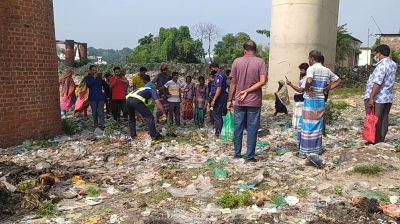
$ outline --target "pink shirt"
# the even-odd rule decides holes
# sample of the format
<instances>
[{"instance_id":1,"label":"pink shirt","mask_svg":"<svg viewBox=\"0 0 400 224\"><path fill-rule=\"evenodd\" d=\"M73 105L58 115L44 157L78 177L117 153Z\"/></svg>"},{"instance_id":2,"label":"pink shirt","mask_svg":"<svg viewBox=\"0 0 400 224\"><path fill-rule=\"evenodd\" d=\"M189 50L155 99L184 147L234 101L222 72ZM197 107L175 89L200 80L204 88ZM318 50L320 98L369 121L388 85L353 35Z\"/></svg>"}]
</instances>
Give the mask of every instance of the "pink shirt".
<instances>
[{"instance_id":1,"label":"pink shirt","mask_svg":"<svg viewBox=\"0 0 400 224\"><path fill-rule=\"evenodd\" d=\"M253 55L246 55L235 60L232 65L232 69L231 74L235 78L237 83L236 88L235 99L241 91L249 88L255 84L260 81L260 75L264 75L267 76L267 68L264 60ZM262 106L262 89L260 88L259 90L249 93L246 98L242 101L235 101L235 106L260 107Z\"/></svg>"}]
</instances>

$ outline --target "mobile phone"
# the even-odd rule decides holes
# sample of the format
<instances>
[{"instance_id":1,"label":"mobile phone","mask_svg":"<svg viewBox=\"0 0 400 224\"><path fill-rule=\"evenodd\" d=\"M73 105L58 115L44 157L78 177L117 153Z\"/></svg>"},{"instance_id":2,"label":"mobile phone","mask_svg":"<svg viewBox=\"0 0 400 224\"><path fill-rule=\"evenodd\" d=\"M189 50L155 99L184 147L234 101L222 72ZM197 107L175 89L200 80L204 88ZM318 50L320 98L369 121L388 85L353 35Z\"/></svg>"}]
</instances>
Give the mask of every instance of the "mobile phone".
<instances>
[{"instance_id":1,"label":"mobile phone","mask_svg":"<svg viewBox=\"0 0 400 224\"><path fill-rule=\"evenodd\" d=\"M285 76L286 80L288 80L287 76Z\"/></svg>"}]
</instances>

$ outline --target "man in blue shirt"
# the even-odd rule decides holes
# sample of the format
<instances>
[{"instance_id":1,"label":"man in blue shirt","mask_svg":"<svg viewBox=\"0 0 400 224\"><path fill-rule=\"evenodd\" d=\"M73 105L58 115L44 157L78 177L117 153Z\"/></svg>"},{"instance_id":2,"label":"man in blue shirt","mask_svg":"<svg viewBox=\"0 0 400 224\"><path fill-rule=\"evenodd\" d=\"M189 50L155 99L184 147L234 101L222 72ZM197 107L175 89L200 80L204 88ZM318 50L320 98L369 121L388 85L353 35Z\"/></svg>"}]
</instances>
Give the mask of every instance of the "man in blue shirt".
<instances>
[{"instance_id":1,"label":"man in blue shirt","mask_svg":"<svg viewBox=\"0 0 400 224\"><path fill-rule=\"evenodd\" d=\"M212 107L209 109L213 111L213 116L215 125L215 136L218 138L222 130L223 122L222 118L224 109L226 107L227 103L227 94L226 90L227 86L227 77L223 69L221 69L217 63L212 63L209 68L211 69L212 74L216 74L214 79L213 84L211 87L211 93L212 97L210 105Z\"/></svg>"},{"instance_id":2,"label":"man in blue shirt","mask_svg":"<svg viewBox=\"0 0 400 224\"><path fill-rule=\"evenodd\" d=\"M102 76L102 74L97 72L97 66L92 64L89 68L90 72L84 79L89 90L89 95L88 99L91 107L93 120L95 128L99 128L104 130L104 108L105 96L110 95L110 90L109 86Z\"/></svg>"},{"instance_id":3,"label":"man in blue shirt","mask_svg":"<svg viewBox=\"0 0 400 224\"><path fill-rule=\"evenodd\" d=\"M394 85L396 76L397 68L397 64L389 58L390 53L390 49L388 45L381 45L376 48L375 59L378 61L375 68L373 72L370 76L367 83L365 97L364 95L366 113L368 113L373 109L375 114L378 118L378 122L376 126L376 143L384 142L388 129L389 120L388 116L392 105L394 94Z\"/></svg>"},{"instance_id":4,"label":"man in blue shirt","mask_svg":"<svg viewBox=\"0 0 400 224\"><path fill-rule=\"evenodd\" d=\"M166 121L167 118L166 113L158 95L157 94L154 84L150 82L150 75L146 75L142 78L147 84L143 87L138 89L134 92L127 95L127 105L129 116L129 126L131 134L132 140L137 136L136 131L136 123L135 112L137 112L146 120L148 128L149 133L152 139L156 140L162 137L160 133L156 129L154 117L152 113L148 107L152 100L154 101L157 107L162 113L163 115L161 119L162 121Z\"/></svg>"}]
</instances>

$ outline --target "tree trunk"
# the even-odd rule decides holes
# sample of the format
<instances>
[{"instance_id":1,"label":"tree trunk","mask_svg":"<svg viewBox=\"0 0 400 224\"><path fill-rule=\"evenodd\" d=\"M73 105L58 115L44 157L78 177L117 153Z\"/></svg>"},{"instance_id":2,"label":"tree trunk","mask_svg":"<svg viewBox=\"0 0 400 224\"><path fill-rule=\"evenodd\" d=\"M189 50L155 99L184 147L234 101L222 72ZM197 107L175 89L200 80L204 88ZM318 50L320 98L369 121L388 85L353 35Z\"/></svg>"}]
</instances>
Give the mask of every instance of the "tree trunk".
<instances>
[{"instance_id":1,"label":"tree trunk","mask_svg":"<svg viewBox=\"0 0 400 224\"><path fill-rule=\"evenodd\" d=\"M209 34L208 37L208 54L210 62L211 64L213 61L211 57L211 34Z\"/></svg>"}]
</instances>

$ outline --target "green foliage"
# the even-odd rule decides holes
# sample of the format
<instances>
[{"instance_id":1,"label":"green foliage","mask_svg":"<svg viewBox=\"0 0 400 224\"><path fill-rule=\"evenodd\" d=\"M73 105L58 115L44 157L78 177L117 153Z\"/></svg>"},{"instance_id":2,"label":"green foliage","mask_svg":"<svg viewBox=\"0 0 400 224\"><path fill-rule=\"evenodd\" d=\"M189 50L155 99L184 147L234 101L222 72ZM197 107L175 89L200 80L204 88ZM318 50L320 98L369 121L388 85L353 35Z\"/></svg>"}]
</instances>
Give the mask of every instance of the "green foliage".
<instances>
[{"instance_id":1,"label":"green foliage","mask_svg":"<svg viewBox=\"0 0 400 224\"><path fill-rule=\"evenodd\" d=\"M221 41L220 41L215 45L214 50L214 61L221 64L231 64L235 58L237 58L243 56L243 45L246 41L250 40L250 36L245 33L241 32L235 35L234 35L230 33L224 36Z\"/></svg>"},{"instance_id":2,"label":"green foliage","mask_svg":"<svg viewBox=\"0 0 400 224\"><path fill-rule=\"evenodd\" d=\"M67 119L63 119L61 125L62 125L62 129L63 133L65 133L67 135L72 135L76 133L76 129L75 126L70 123Z\"/></svg>"},{"instance_id":3,"label":"green foliage","mask_svg":"<svg viewBox=\"0 0 400 224\"><path fill-rule=\"evenodd\" d=\"M47 148L51 146L51 143L46 139L39 139L41 140L37 140L33 141L33 143L34 145L39 147L40 148Z\"/></svg>"},{"instance_id":4,"label":"green foliage","mask_svg":"<svg viewBox=\"0 0 400 224\"><path fill-rule=\"evenodd\" d=\"M217 198L216 204L224 208L233 208L247 206L251 204L252 198L251 194L247 191L242 193L238 193L234 194L227 191L224 191L218 199Z\"/></svg>"},{"instance_id":5,"label":"green foliage","mask_svg":"<svg viewBox=\"0 0 400 224\"><path fill-rule=\"evenodd\" d=\"M98 49L91 47L89 47L88 50L88 55L91 56L101 56L103 60L110 64L114 64L118 62L120 63L124 63L126 62L126 58L132 53L132 49L128 48L124 48L120 50L108 49L104 49L100 48Z\"/></svg>"},{"instance_id":6,"label":"green foliage","mask_svg":"<svg viewBox=\"0 0 400 224\"><path fill-rule=\"evenodd\" d=\"M397 153L400 153L400 139L396 141L398 142L395 143L395 149Z\"/></svg>"},{"instance_id":7,"label":"green foliage","mask_svg":"<svg viewBox=\"0 0 400 224\"><path fill-rule=\"evenodd\" d=\"M369 199L375 199L381 202L386 202L386 203L390 201L390 200L389 196L382 192L378 191L375 191L371 192L365 192L364 191L363 196Z\"/></svg>"},{"instance_id":8,"label":"green foliage","mask_svg":"<svg viewBox=\"0 0 400 224\"><path fill-rule=\"evenodd\" d=\"M112 118L108 118L107 120L106 118L105 125L104 134L108 140L109 139L110 139L112 135L114 130L115 130L117 126L117 122Z\"/></svg>"},{"instance_id":9,"label":"green foliage","mask_svg":"<svg viewBox=\"0 0 400 224\"><path fill-rule=\"evenodd\" d=\"M345 102L341 101L340 101L336 103L332 103L333 108L336 109L342 110L348 108L350 105Z\"/></svg>"},{"instance_id":10,"label":"green foliage","mask_svg":"<svg viewBox=\"0 0 400 224\"><path fill-rule=\"evenodd\" d=\"M95 197L99 196L99 192L97 191L98 187L96 184L93 184L89 185L89 186L87 190L87 195L90 197Z\"/></svg>"},{"instance_id":11,"label":"green foliage","mask_svg":"<svg viewBox=\"0 0 400 224\"><path fill-rule=\"evenodd\" d=\"M205 56L201 41L192 39L189 28L186 26L182 26L178 28L160 28L159 35L155 37L151 34L144 37L139 40L139 46L134 49L128 60L129 63L160 63L164 62L185 63L198 63Z\"/></svg>"},{"instance_id":12,"label":"green foliage","mask_svg":"<svg viewBox=\"0 0 400 224\"><path fill-rule=\"evenodd\" d=\"M305 198L307 196L307 192L304 187L303 185L300 185L297 190L297 194L302 198Z\"/></svg>"},{"instance_id":13,"label":"green foliage","mask_svg":"<svg viewBox=\"0 0 400 224\"><path fill-rule=\"evenodd\" d=\"M337 185L338 186L335 186L334 190L336 195L342 195L343 193L343 188L341 186Z\"/></svg>"},{"instance_id":14,"label":"green foliage","mask_svg":"<svg viewBox=\"0 0 400 224\"><path fill-rule=\"evenodd\" d=\"M81 59L83 60L74 61L74 67L77 68L84 66L90 63L91 61L88 59Z\"/></svg>"},{"instance_id":15,"label":"green foliage","mask_svg":"<svg viewBox=\"0 0 400 224\"><path fill-rule=\"evenodd\" d=\"M362 165L358 165L354 167L354 172L362 174L373 175L377 175L385 170L379 165L375 164L364 164Z\"/></svg>"},{"instance_id":16,"label":"green foliage","mask_svg":"<svg viewBox=\"0 0 400 224\"><path fill-rule=\"evenodd\" d=\"M336 57L336 63L340 63L339 64L347 58L347 56L359 50L357 46L355 46L353 38L352 39L351 34L347 29L347 24L343 24L337 28L337 36Z\"/></svg>"},{"instance_id":17,"label":"green foliage","mask_svg":"<svg viewBox=\"0 0 400 224\"><path fill-rule=\"evenodd\" d=\"M338 110L335 110L333 102L330 100L329 100L325 108L325 114L326 124L330 124L339 117L340 113Z\"/></svg>"},{"instance_id":18,"label":"green foliage","mask_svg":"<svg viewBox=\"0 0 400 224\"><path fill-rule=\"evenodd\" d=\"M37 211L36 213L39 217L56 216L60 216L61 214L61 213L58 209L56 205L50 200L51 201L45 201Z\"/></svg>"},{"instance_id":19,"label":"green foliage","mask_svg":"<svg viewBox=\"0 0 400 224\"><path fill-rule=\"evenodd\" d=\"M329 93L330 95L330 96L339 98L344 99L346 99L350 97L359 96L363 96L365 92L365 89L363 88L337 88Z\"/></svg>"},{"instance_id":20,"label":"green foliage","mask_svg":"<svg viewBox=\"0 0 400 224\"><path fill-rule=\"evenodd\" d=\"M400 64L400 51L391 50L391 52L390 56L392 60L398 64Z\"/></svg>"},{"instance_id":21,"label":"green foliage","mask_svg":"<svg viewBox=\"0 0 400 224\"><path fill-rule=\"evenodd\" d=\"M17 189L25 191L26 190L32 189L36 187L36 183L35 179L30 179L22 181L16 186Z\"/></svg>"},{"instance_id":22,"label":"green foliage","mask_svg":"<svg viewBox=\"0 0 400 224\"><path fill-rule=\"evenodd\" d=\"M257 33L263 35L265 35L268 39L270 36L270 30L262 29L260 30L256 30Z\"/></svg>"}]
</instances>

